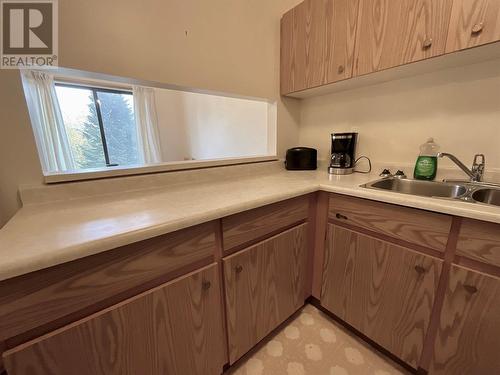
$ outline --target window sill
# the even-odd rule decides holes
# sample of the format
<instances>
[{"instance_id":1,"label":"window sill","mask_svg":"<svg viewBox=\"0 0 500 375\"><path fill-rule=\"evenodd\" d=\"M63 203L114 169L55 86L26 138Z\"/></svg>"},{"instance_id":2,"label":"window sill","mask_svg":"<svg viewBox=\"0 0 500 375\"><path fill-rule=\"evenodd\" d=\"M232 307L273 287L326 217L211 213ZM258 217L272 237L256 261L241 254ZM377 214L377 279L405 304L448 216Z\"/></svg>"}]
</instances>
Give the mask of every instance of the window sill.
<instances>
[{"instance_id":1,"label":"window sill","mask_svg":"<svg viewBox=\"0 0 500 375\"><path fill-rule=\"evenodd\" d=\"M277 156L258 156L256 157L230 158L206 160L194 160L175 162L169 162L144 166L111 167L104 169L92 169L81 171L70 171L61 173L47 174L44 177L44 182L48 184L68 182L116 177L176 171L207 168L232 165L253 163L278 160Z\"/></svg>"}]
</instances>

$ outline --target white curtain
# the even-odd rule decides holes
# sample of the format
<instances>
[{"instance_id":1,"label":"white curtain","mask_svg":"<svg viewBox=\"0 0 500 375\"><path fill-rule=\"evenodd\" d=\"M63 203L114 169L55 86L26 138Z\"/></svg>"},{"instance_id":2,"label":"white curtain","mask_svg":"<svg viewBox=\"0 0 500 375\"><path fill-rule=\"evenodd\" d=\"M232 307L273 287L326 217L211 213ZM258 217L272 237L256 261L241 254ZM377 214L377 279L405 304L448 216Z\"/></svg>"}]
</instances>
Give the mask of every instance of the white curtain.
<instances>
[{"instance_id":1,"label":"white curtain","mask_svg":"<svg viewBox=\"0 0 500 375\"><path fill-rule=\"evenodd\" d=\"M54 81L52 75L47 73L38 71L22 70L21 75L29 113L42 166L43 172L61 172L75 169L75 165L59 105L55 89Z\"/></svg>"},{"instance_id":2,"label":"white curtain","mask_svg":"<svg viewBox=\"0 0 500 375\"><path fill-rule=\"evenodd\" d=\"M157 113L156 109L154 89L146 87L133 86L134 105L135 119L137 130L138 147L139 153L142 158L142 162L146 164L158 163L162 162Z\"/></svg>"}]
</instances>

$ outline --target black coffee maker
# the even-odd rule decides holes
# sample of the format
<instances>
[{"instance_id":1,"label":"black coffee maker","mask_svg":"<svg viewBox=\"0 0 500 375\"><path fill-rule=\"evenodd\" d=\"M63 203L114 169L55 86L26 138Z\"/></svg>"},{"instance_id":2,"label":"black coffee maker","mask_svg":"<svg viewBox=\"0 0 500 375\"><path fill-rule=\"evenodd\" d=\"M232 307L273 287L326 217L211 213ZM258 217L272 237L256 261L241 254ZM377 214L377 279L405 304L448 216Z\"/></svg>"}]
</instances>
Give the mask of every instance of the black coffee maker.
<instances>
[{"instance_id":1,"label":"black coffee maker","mask_svg":"<svg viewBox=\"0 0 500 375\"><path fill-rule=\"evenodd\" d=\"M327 171L331 174L340 175L344 175L353 173L355 160L355 152L358 133L333 133L331 136L331 156L330 165Z\"/></svg>"}]
</instances>

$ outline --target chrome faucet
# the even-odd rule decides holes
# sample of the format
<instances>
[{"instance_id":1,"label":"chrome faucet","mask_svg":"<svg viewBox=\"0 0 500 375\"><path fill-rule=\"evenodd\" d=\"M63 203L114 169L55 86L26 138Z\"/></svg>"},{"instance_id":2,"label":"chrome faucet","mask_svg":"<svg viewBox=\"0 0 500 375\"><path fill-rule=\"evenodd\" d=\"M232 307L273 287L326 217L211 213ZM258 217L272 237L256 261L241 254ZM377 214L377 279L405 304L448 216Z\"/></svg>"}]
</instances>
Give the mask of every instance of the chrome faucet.
<instances>
[{"instance_id":1,"label":"chrome faucet","mask_svg":"<svg viewBox=\"0 0 500 375\"><path fill-rule=\"evenodd\" d=\"M472 168L470 169L463 164L458 158L451 154L447 153L441 153L436 154L438 158L447 157L451 160L461 169L469 176L471 182L481 182L483 178L485 166L485 156L482 154L475 154Z\"/></svg>"}]
</instances>

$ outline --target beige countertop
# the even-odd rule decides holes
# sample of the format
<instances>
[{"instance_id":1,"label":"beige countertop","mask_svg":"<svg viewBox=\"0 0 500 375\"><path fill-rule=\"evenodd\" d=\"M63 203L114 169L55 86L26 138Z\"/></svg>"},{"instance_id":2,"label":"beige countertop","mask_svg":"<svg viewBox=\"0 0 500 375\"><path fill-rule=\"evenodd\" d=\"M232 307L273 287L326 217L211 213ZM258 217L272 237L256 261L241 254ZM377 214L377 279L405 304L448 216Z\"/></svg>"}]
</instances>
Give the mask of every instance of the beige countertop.
<instances>
[{"instance_id":1,"label":"beige countertop","mask_svg":"<svg viewBox=\"0 0 500 375\"><path fill-rule=\"evenodd\" d=\"M198 184L192 173L189 179L164 186L155 185L150 188L130 189L101 195L79 196L74 199L26 204L0 231L0 280L6 279L108 250L114 248L257 207L301 195L321 190L460 216L500 223L500 208L435 198L427 198L360 188L361 184L378 179L376 174L357 174L333 177L322 171L289 172L282 169L272 168L261 173L256 170L234 176L226 175L213 180L200 177Z\"/></svg>"}]
</instances>

